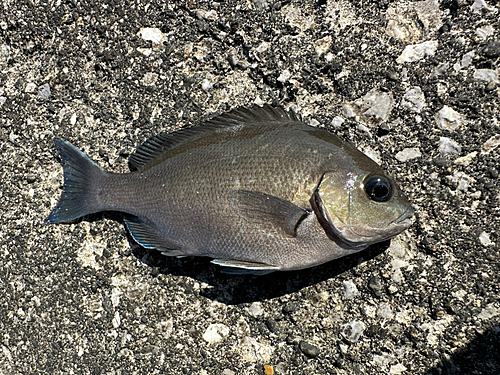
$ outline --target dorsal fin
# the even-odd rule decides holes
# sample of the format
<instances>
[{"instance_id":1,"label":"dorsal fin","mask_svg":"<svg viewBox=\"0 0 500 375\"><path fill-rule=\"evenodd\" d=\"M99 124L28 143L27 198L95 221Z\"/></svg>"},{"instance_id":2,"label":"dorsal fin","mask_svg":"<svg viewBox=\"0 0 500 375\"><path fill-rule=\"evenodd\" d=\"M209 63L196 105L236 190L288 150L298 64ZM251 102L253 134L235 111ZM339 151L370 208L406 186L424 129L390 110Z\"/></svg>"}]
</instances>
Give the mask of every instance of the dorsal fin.
<instances>
[{"instance_id":1,"label":"dorsal fin","mask_svg":"<svg viewBox=\"0 0 500 375\"><path fill-rule=\"evenodd\" d=\"M303 120L292 111L288 111L281 107L272 107L266 103L263 107L255 105L251 107L241 107L220 115L206 122L204 125L213 125L230 126L241 125L242 123L249 124L253 123L258 124L269 122L277 122L301 121Z\"/></svg>"},{"instance_id":2,"label":"dorsal fin","mask_svg":"<svg viewBox=\"0 0 500 375\"><path fill-rule=\"evenodd\" d=\"M178 130L170 133L164 132L150 138L143 143L129 159L129 163L135 170L142 170L161 155L168 151L188 142L201 137L215 130L240 125L246 125L259 124L271 122L290 122L301 121L303 120L292 111L287 111L281 107L274 108L266 104L262 107L255 105L251 108L245 107L241 107L213 118L207 121L202 124Z\"/></svg>"},{"instance_id":3,"label":"dorsal fin","mask_svg":"<svg viewBox=\"0 0 500 375\"><path fill-rule=\"evenodd\" d=\"M206 128L202 129L198 126L194 126L178 130L170 133L168 132L162 132L146 140L142 145L138 147L134 154L130 156L128 161L131 167L139 171L145 169L145 167L167 151L172 149L190 140L193 140L200 137L213 128Z\"/></svg>"}]
</instances>

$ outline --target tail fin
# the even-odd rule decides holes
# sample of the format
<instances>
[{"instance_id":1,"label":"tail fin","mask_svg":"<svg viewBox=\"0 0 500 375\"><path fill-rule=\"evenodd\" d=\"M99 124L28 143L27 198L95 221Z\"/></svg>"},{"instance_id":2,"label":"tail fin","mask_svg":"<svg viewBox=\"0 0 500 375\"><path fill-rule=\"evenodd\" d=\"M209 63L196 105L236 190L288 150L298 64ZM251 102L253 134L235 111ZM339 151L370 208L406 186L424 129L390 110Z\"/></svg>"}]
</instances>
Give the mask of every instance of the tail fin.
<instances>
[{"instance_id":1,"label":"tail fin","mask_svg":"<svg viewBox=\"0 0 500 375\"><path fill-rule=\"evenodd\" d=\"M64 182L63 191L57 205L46 220L48 223L68 222L89 214L101 211L95 195L96 188L102 183L102 179L107 172L99 166L81 151L70 143L60 138L54 138L54 142L60 156L62 162L64 178Z\"/></svg>"}]
</instances>

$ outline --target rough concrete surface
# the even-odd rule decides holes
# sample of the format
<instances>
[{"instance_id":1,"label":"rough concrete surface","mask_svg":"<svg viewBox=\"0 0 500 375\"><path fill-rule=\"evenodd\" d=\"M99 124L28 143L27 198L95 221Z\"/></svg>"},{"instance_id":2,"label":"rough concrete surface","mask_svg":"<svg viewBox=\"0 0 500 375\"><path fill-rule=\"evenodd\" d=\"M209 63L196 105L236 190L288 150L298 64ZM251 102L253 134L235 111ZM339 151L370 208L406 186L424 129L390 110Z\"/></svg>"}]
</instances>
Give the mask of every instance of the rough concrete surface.
<instances>
[{"instance_id":1,"label":"rough concrete surface","mask_svg":"<svg viewBox=\"0 0 500 375\"><path fill-rule=\"evenodd\" d=\"M0 148L1 152L0 237L0 374L500 374L499 228L500 78L500 2L491 0L395 1L341 0L293 1L131 1L3 0L0 15ZM68 139L109 171L127 172L127 157L150 135L191 125L240 105L279 104L303 114L308 123L328 128L378 161L397 178L417 210L416 224L404 235L354 256L308 270L251 277L225 275L206 259L170 259L136 245L127 233L120 214L99 214L71 224L53 225L43 223L62 190L62 169L51 139L56 136Z\"/></svg>"}]
</instances>

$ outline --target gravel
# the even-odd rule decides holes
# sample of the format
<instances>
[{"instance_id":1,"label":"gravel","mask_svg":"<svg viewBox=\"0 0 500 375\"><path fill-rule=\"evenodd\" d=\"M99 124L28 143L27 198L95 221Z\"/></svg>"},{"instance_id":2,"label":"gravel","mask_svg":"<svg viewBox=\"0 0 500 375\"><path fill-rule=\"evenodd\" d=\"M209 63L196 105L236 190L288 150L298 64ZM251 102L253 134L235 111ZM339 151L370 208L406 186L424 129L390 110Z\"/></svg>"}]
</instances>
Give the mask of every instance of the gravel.
<instances>
[{"instance_id":1,"label":"gravel","mask_svg":"<svg viewBox=\"0 0 500 375\"><path fill-rule=\"evenodd\" d=\"M2 158L0 200L0 374L264 374L496 374L500 373L499 171L500 149L500 26L498 1L467 1L257 1L137 2L45 1L2 2L0 16L0 152ZM305 122L328 128L377 159L397 179L417 210L416 222L405 234L350 257L307 270L254 277L225 275L206 259L171 259L136 245L125 229L121 215L114 213L97 214L71 224L47 225L44 221L62 191L62 171L52 140L56 136L73 142L104 168L119 173L128 171L127 157L149 136L194 124L236 107L255 104L279 104L303 114Z\"/></svg>"},{"instance_id":2,"label":"gravel","mask_svg":"<svg viewBox=\"0 0 500 375\"><path fill-rule=\"evenodd\" d=\"M307 356L311 358L313 358L317 357L320 353L320 349L317 347L307 342L303 341L302 340L299 344L300 350Z\"/></svg>"}]
</instances>

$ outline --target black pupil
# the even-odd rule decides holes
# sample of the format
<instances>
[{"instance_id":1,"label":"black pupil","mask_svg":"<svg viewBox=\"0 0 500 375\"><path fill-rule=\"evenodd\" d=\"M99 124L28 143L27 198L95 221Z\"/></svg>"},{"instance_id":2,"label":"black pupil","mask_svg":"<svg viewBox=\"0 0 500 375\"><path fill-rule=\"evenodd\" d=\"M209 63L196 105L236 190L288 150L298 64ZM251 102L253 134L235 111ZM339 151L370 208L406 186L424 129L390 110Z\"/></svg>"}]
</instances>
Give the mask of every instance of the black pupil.
<instances>
[{"instance_id":1,"label":"black pupil","mask_svg":"<svg viewBox=\"0 0 500 375\"><path fill-rule=\"evenodd\" d=\"M392 190L390 182L386 178L379 176L371 176L365 184L364 188L367 195L371 200L378 202L385 202L390 199L392 194Z\"/></svg>"}]
</instances>

